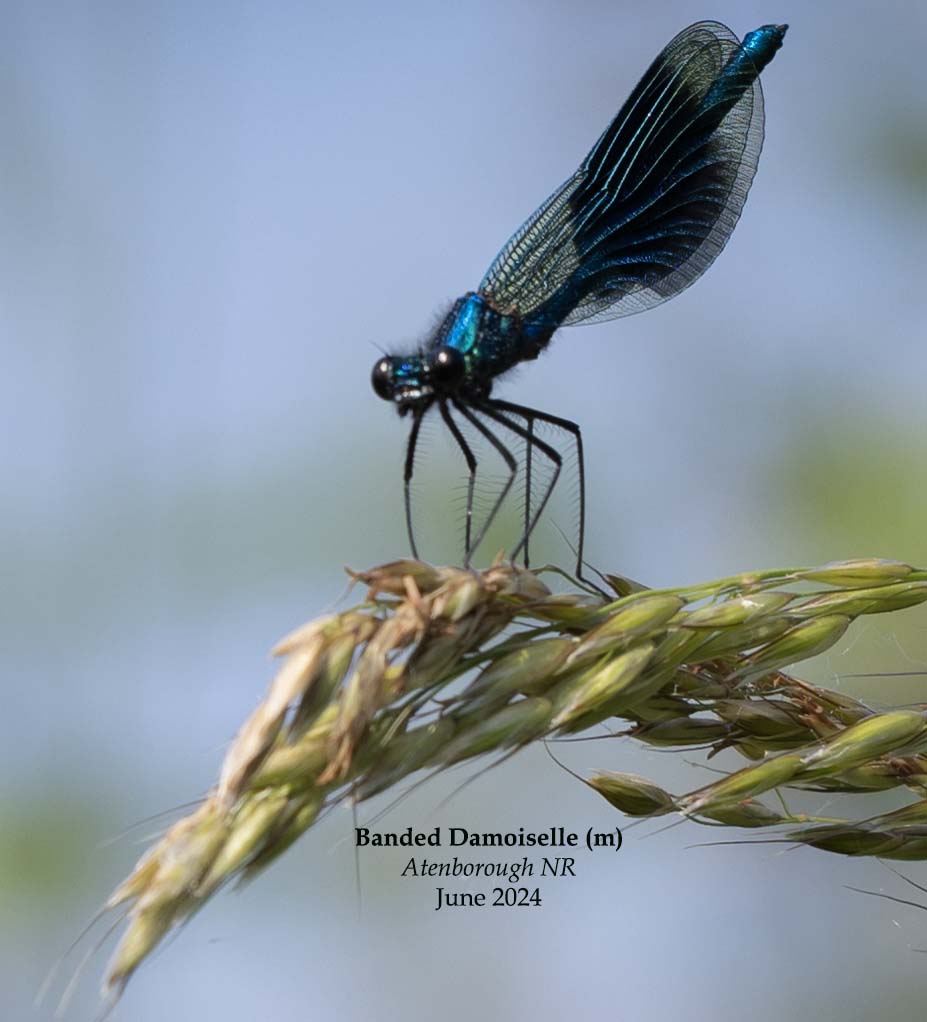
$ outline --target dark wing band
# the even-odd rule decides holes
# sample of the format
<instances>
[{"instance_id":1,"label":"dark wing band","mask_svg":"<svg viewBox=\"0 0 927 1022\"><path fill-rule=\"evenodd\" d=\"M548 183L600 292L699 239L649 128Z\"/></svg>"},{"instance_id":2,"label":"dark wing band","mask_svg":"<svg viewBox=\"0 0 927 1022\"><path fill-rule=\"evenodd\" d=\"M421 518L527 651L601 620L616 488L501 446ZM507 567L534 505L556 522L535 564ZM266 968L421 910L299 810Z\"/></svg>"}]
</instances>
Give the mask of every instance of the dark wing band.
<instances>
[{"instance_id":1,"label":"dark wing band","mask_svg":"<svg viewBox=\"0 0 927 1022\"><path fill-rule=\"evenodd\" d=\"M660 53L577 171L533 215L502 249L479 287L500 309L516 311L529 323L549 326L624 316L649 308L684 290L705 271L725 245L739 217L756 170L763 139L763 103L758 74L780 47L785 26L765 26L739 41L727 27L715 22L700 22L684 30Z\"/></svg>"}]
</instances>

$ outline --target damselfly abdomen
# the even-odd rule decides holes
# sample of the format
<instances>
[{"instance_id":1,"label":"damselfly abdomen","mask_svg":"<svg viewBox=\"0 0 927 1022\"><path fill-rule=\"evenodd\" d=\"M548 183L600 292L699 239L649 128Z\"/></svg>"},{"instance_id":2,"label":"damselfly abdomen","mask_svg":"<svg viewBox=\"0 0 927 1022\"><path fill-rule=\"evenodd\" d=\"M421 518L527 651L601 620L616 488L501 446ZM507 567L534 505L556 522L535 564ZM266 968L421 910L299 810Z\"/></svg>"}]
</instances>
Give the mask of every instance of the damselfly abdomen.
<instances>
[{"instance_id":1,"label":"damselfly abdomen","mask_svg":"<svg viewBox=\"0 0 927 1022\"><path fill-rule=\"evenodd\" d=\"M519 464L510 447L515 437L524 449L526 486L523 530L510 555L528 560L528 542L559 478L563 454L535 433L538 422L566 431L575 443L580 489L577 575L582 575L585 528L585 469L580 428L575 422L491 396L495 380L517 364L537 357L560 326L619 317L645 310L681 292L706 270L724 246L738 220L755 173L763 141L763 101L759 75L780 48L787 25L766 25L738 40L731 30L717 22L700 22L685 29L663 49L576 172L553 193L504 246L477 289L458 300L433 335L411 355L380 357L372 373L374 391L412 419L404 470L406 520L413 554L418 557L412 523L410 486L422 418L434 407L467 461L468 475L464 562L468 564L513 485ZM473 528L474 486L479 463L463 428L475 430L505 461L508 477L480 528ZM532 502L532 459L546 459L551 469L538 501Z\"/></svg>"}]
</instances>

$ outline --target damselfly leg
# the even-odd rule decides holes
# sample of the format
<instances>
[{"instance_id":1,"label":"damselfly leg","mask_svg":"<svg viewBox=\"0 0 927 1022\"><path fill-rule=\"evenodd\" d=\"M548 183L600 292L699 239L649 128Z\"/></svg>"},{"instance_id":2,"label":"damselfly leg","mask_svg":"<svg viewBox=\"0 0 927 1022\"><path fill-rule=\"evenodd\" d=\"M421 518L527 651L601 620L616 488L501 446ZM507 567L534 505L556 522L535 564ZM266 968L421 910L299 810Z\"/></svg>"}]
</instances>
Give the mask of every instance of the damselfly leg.
<instances>
[{"instance_id":1,"label":"damselfly leg","mask_svg":"<svg viewBox=\"0 0 927 1022\"><path fill-rule=\"evenodd\" d=\"M415 540L412 518L411 499L411 483L414 472L414 463L417 444L421 425L427 406L415 410L407 444L404 471L404 504L407 529L412 555L418 561L419 556Z\"/></svg>"},{"instance_id":2,"label":"damselfly leg","mask_svg":"<svg viewBox=\"0 0 927 1022\"><path fill-rule=\"evenodd\" d=\"M530 536L530 516L532 488L532 465L534 422L534 418L526 418L526 428L529 434L525 453L525 485L524 518L525 541L524 546L524 565L527 570L530 566L529 544Z\"/></svg>"},{"instance_id":3,"label":"damselfly leg","mask_svg":"<svg viewBox=\"0 0 927 1022\"><path fill-rule=\"evenodd\" d=\"M579 489L579 523L577 553L577 577L581 580L585 580L582 572L584 551L585 515L585 475L583 442L580 427L573 421L542 411L499 399L492 398L487 403L500 411L521 416L531 423L538 421L546 423L564 431L572 436L576 451ZM530 458L530 441L528 454ZM530 431L533 437L533 426Z\"/></svg>"},{"instance_id":4,"label":"damselfly leg","mask_svg":"<svg viewBox=\"0 0 927 1022\"><path fill-rule=\"evenodd\" d=\"M510 491L517 473L517 461L511 452L493 432L473 414L467 405L452 398L453 407L484 436L504 460L508 469L509 475L501 491L496 498L490 511L471 546L465 552L465 566L469 566L473 553L480 545ZM468 516L472 510L472 488L468 495Z\"/></svg>"},{"instance_id":5,"label":"damselfly leg","mask_svg":"<svg viewBox=\"0 0 927 1022\"><path fill-rule=\"evenodd\" d=\"M473 547L471 543L475 479L478 465L476 457L457 424L452 417L445 401L441 401L439 406L441 415L451 434L463 455L467 465L468 471L465 529L465 561L468 565Z\"/></svg>"},{"instance_id":6,"label":"damselfly leg","mask_svg":"<svg viewBox=\"0 0 927 1022\"><path fill-rule=\"evenodd\" d=\"M486 416L522 438L530 448L535 448L547 457L553 466L553 473L546 485L543 496L537 508L531 516L523 534L513 549L511 556L514 561L526 545L547 504L559 477L562 467L562 457L558 451L544 441L540 440L535 433L512 419L507 409L498 407L498 402L488 400L483 402L478 402L473 405ZM514 406L518 410L513 413L525 418L530 410Z\"/></svg>"}]
</instances>

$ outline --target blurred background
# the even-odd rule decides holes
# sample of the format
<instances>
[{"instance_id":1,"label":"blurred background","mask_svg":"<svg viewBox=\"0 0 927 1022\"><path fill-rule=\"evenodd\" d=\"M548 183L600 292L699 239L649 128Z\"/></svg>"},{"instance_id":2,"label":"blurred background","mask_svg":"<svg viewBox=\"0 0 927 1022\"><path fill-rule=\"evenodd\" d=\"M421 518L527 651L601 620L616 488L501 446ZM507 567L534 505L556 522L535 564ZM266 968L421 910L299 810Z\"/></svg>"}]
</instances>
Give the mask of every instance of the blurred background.
<instances>
[{"instance_id":1,"label":"blurred background","mask_svg":"<svg viewBox=\"0 0 927 1022\"><path fill-rule=\"evenodd\" d=\"M767 143L742 220L717 264L684 295L641 316L562 332L547 353L497 392L581 422L587 446L589 561L653 585L682 584L743 570L875 555L927 564L927 354L923 273L927 251L927 15L915 2L732 2L267 3L4 3L0 47L0 438L5 486L0 512L0 779L0 1007L4 1018L50 1017L57 997L30 1008L42 978L163 823L126 826L201 794L214 779L225 744L263 693L271 671L265 651L289 628L331 607L346 583L342 565L363 567L407 553L400 502L404 427L368 386L378 349L414 344L456 296L475 286L508 234L575 168L658 50L688 22L715 17L742 34L769 21L792 24L783 49L764 74ZM136 976L114 1017L137 1020L280 1017L359 1019L619 1017L909 1019L923 1002L927 913L851 893L844 885L915 894L882 865L774 845L691 847L721 835L692 825L630 829L619 856L581 858L578 879L547 883L544 909L434 914L431 884L398 879L403 853L362 856L362 917L358 918L349 812L333 813L243 894L219 896ZM607 829L622 819L534 748L440 804L473 768L424 786L379 826ZM850 679L848 672L927 669L924 608L854 626L840 648L801 673L882 706L924 700L927 678ZM680 791L705 782L705 768L622 741L560 746L571 767L632 770ZM445 522L425 556L454 559L459 539L460 463L439 458L421 482L428 522ZM560 499L537 538L536 558L571 563L554 525L569 529L574 507ZM108 945L92 959L66 1017L92 1019ZM868 800L826 809L867 815Z\"/></svg>"}]
</instances>

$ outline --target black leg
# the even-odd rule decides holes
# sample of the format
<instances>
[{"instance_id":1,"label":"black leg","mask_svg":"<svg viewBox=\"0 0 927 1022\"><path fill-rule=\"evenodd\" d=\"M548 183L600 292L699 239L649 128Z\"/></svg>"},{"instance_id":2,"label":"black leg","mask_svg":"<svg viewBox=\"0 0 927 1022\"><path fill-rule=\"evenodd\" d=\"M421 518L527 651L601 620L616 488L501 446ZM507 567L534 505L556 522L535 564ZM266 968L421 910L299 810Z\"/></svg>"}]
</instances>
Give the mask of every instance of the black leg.
<instances>
[{"instance_id":1,"label":"black leg","mask_svg":"<svg viewBox=\"0 0 927 1022\"><path fill-rule=\"evenodd\" d=\"M483 524L472 546L466 553L465 563L467 567L473 553L480 545L498 512L510 489L517 473L517 462L511 453L492 431L475 416L466 405L461 402L452 399L453 407L476 428L492 445L504 460L509 470L509 476L501 492L495 501L489 515Z\"/></svg>"},{"instance_id":2,"label":"black leg","mask_svg":"<svg viewBox=\"0 0 927 1022\"><path fill-rule=\"evenodd\" d=\"M525 533L524 556L524 566L526 570L530 566L529 561L530 515L532 487L532 466L534 418L526 417L526 427L529 435L526 448L525 465L525 506L524 525Z\"/></svg>"},{"instance_id":3,"label":"black leg","mask_svg":"<svg viewBox=\"0 0 927 1022\"><path fill-rule=\"evenodd\" d=\"M404 473L404 500L407 529L412 555L417 561L419 557L414 536L411 511L411 499L410 486L414 471L414 459L421 423L428 406L415 412L407 444Z\"/></svg>"},{"instance_id":4,"label":"black leg","mask_svg":"<svg viewBox=\"0 0 927 1022\"><path fill-rule=\"evenodd\" d=\"M441 415L464 457L468 468L468 484L465 529L465 562L468 562L471 549L473 505L475 479L477 470L477 460L465 438L450 413L446 401L440 400L439 407Z\"/></svg>"},{"instance_id":5,"label":"black leg","mask_svg":"<svg viewBox=\"0 0 927 1022\"><path fill-rule=\"evenodd\" d=\"M572 421L540 411L497 399L487 402L500 411L520 415L529 420L534 419L546 422L571 434L574 439L577 455L580 497L579 532L577 554L577 575L580 580L587 581L583 574L583 565L585 526L585 478L583 445L580 427Z\"/></svg>"},{"instance_id":6,"label":"black leg","mask_svg":"<svg viewBox=\"0 0 927 1022\"><path fill-rule=\"evenodd\" d=\"M524 533L510 555L514 561L527 542L547 504L559 477L562 465L562 456L553 448L506 415L504 410L498 408L497 402L487 401L474 405L485 415L524 439L529 445L534 446L548 458L554 466L554 472L541 500ZM523 411L518 411L516 414L526 417Z\"/></svg>"}]
</instances>

